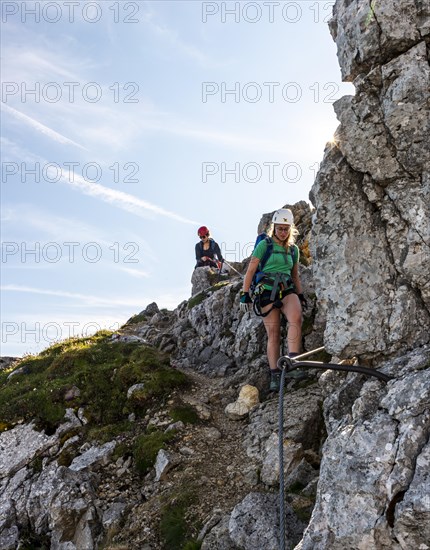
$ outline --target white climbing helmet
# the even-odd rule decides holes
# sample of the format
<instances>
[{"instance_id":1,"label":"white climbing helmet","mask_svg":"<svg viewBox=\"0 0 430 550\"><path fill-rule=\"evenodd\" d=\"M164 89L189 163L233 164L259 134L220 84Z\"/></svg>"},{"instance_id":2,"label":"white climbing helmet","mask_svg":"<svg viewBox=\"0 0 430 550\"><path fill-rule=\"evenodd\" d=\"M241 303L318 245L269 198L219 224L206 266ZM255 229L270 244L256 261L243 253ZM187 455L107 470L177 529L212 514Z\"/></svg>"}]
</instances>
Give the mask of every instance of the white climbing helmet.
<instances>
[{"instance_id":1,"label":"white climbing helmet","mask_svg":"<svg viewBox=\"0 0 430 550\"><path fill-rule=\"evenodd\" d=\"M294 222L294 217L292 211L289 209L278 209L274 214L272 219L272 223L277 224L285 224L292 225Z\"/></svg>"}]
</instances>

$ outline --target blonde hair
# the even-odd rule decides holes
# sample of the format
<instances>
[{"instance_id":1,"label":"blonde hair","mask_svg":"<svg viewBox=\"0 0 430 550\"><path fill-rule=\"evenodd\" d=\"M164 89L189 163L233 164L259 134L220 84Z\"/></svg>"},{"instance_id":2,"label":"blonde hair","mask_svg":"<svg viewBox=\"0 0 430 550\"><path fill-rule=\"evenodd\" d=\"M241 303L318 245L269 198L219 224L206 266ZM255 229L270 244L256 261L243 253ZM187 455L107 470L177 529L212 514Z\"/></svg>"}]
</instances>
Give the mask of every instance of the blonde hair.
<instances>
[{"instance_id":1,"label":"blonde hair","mask_svg":"<svg viewBox=\"0 0 430 550\"><path fill-rule=\"evenodd\" d=\"M282 245L288 253L288 251L289 247L295 244L295 241L298 234L299 236L299 232L294 224L290 224L290 230L288 236L288 240ZM273 222L267 232L267 235L272 238L273 238L274 233L275 225L283 225L281 224L273 224Z\"/></svg>"}]
</instances>

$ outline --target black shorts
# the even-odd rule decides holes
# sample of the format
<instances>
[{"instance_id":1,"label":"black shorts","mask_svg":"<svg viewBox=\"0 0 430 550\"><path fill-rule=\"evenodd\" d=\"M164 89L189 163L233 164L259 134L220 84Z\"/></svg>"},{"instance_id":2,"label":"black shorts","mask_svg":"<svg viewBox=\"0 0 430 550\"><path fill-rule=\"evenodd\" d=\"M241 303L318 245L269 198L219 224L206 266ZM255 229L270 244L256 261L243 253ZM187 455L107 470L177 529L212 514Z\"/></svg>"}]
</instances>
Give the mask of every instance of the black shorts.
<instances>
[{"instance_id":1,"label":"black shorts","mask_svg":"<svg viewBox=\"0 0 430 550\"><path fill-rule=\"evenodd\" d=\"M270 298L272 290L264 290L257 298L259 301L260 308L262 308L274 302L270 299ZM279 292L276 293L276 295L275 300L280 299L282 300L284 297L290 294L297 294L295 290L292 288L289 289L281 291L281 296L279 296Z\"/></svg>"}]
</instances>

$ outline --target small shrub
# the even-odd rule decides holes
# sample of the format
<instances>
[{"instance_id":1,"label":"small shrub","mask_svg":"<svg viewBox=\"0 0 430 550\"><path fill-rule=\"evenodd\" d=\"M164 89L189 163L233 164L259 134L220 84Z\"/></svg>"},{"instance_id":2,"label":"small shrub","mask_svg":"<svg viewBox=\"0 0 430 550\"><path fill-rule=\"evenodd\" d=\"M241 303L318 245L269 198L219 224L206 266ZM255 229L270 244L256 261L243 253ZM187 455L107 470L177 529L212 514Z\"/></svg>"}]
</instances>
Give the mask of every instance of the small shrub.
<instances>
[{"instance_id":1,"label":"small shrub","mask_svg":"<svg viewBox=\"0 0 430 550\"><path fill-rule=\"evenodd\" d=\"M136 314L134 315L128 320L126 322L123 326L125 327L131 325L147 321L147 320L146 316L141 313L140 314Z\"/></svg>"},{"instance_id":2,"label":"small shrub","mask_svg":"<svg viewBox=\"0 0 430 550\"><path fill-rule=\"evenodd\" d=\"M177 497L172 499L164 505L161 511L160 530L160 535L166 549L173 550L198 550L201 544L189 539L189 532L192 527L187 519L189 508L196 500L196 495L192 488L188 488L180 493Z\"/></svg>"},{"instance_id":3,"label":"small shrub","mask_svg":"<svg viewBox=\"0 0 430 550\"><path fill-rule=\"evenodd\" d=\"M202 543L203 542L193 541L187 541L182 548L182 550L200 550Z\"/></svg>"},{"instance_id":4,"label":"small shrub","mask_svg":"<svg viewBox=\"0 0 430 550\"><path fill-rule=\"evenodd\" d=\"M179 406L172 408L169 412L171 418L176 422L181 421L186 424L196 424L199 420L198 414L194 408L188 405Z\"/></svg>"},{"instance_id":5,"label":"small shrub","mask_svg":"<svg viewBox=\"0 0 430 550\"><path fill-rule=\"evenodd\" d=\"M133 449L133 455L136 469L141 475L145 475L154 464L159 450L165 448L165 444L173 438L175 434L169 433L165 433L157 430L140 436L136 439Z\"/></svg>"},{"instance_id":6,"label":"small shrub","mask_svg":"<svg viewBox=\"0 0 430 550\"><path fill-rule=\"evenodd\" d=\"M203 301L206 297L206 294L202 293L199 293L189 299L188 302L188 309L191 309L203 302Z\"/></svg>"}]
</instances>

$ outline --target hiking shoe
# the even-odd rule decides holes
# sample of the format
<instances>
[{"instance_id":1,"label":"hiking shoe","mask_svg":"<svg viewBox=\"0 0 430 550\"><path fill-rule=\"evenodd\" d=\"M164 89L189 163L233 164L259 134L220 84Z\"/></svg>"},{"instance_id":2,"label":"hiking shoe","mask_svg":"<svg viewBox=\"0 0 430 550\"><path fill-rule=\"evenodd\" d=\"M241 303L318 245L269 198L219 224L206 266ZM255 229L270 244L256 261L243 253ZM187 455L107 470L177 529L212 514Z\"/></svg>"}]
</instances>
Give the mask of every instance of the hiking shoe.
<instances>
[{"instance_id":1,"label":"hiking shoe","mask_svg":"<svg viewBox=\"0 0 430 550\"><path fill-rule=\"evenodd\" d=\"M279 391L280 387L281 373L280 371L271 371L270 378L270 382L269 391Z\"/></svg>"},{"instance_id":2,"label":"hiking shoe","mask_svg":"<svg viewBox=\"0 0 430 550\"><path fill-rule=\"evenodd\" d=\"M308 378L308 373L303 369L299 368L291 371L286 371L285 378L291 380L303 380Z\"/></svg>"}]
</instances>

